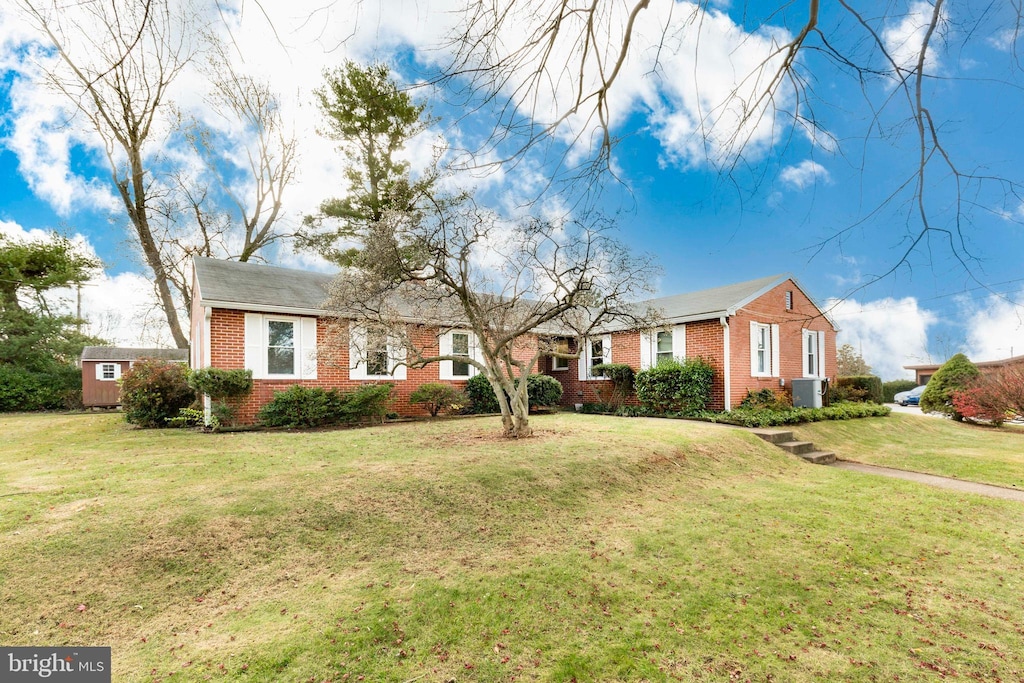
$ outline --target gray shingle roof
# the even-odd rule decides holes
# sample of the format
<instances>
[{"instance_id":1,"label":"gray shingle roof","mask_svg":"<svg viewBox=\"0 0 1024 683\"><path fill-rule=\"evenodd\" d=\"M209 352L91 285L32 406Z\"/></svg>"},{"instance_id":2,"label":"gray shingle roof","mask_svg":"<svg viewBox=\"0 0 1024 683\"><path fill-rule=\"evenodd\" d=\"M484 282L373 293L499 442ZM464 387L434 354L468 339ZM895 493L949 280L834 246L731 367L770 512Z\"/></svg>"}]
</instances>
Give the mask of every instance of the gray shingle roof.
<instances>
[{"instance_id":1,"label":"gray shingle roof","mask_svg":"<svg viewBox=\"0 0 1024 683\"><path fill-rule=\"evenodd\" d=\"M254 310L294 309L298 311L314 312L322 310L328 287L334 275L264 265L197 257L194 263L200 291L199 296L204 305Z\"/></svg>"},{"instance_id":2,"label":"gray shingle roof","mask_svg":"<svg viewBox=\"0 0 1024 683\"><path fill-rule=\"evenodd\" d=\"M640 307L649 307L660 311L662 316L668 321L705 319L725 315L732 315L736 309L786 280L789 276L780 274L724 286L649 300L640 303Z\"/></svg>"},{"instance_id":3,"label":"gray shingle roof","mask_svg":"<svg viewBox=\"0 0 1024 683\"><path fill-rule=\"evenodd\" d=\"M97 346L86 346L83 350L81 360L86 361L133 361L142 358L153 358L162 360L187 362L189 353L188 349L107 347Z\"/></svg>"}]
</instances>

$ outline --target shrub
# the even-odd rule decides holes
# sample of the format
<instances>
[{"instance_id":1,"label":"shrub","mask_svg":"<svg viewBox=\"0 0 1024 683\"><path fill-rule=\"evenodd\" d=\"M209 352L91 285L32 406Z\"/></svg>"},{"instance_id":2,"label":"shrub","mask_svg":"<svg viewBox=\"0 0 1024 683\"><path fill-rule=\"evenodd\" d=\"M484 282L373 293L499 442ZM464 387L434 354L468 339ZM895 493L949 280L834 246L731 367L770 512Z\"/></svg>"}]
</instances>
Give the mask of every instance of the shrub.
<instances>
[{"instance_id":1,"label":"shrub","mask_svg":"<svg viewBox=\"0 0 1024 683\"><path fill-rule=\"evenodd\" d=\"M252 371L241 369L228 370L212 368L189 371L188 383L197 393L209 395L211 402L211 427L216 429L222 424L233 424L237 413L235 401L250 393L253 386Z\"/></svg>"},{"instance_id":2,"label":"shrub","mask_svg":"<svg viewBox=\"0 0 1024 683\"><path fill-rule=\"evenodd\" d=\"M49 369L31 370L17 366L4 364L0 368L0 412L54 410L81 407L81 370L74 366L53 364Z\"/></svg>"},{"instance_id":3,"label":"shrub","mask_svg":"<svg viewBox=\"0 0 1024 683\"><path fill-rule=\"evenodd\" d=\"M447 384L439 383L428 383L419 386L410 396L410 402L414 404L422 404L432 417L436 417L438 413L442 411L451 412L456 411L468 402L468 397L462 392Z\"/></svg>"},{"instance_id":4,"label":"shrub","mask_svg":"<svg viewBox=\"0 0 1024 683\"><path fill-rule=\"evenodd\" d=\"M500 410L493 388L485 375L479 374L470 378L466 383L465 392L469 398L470 404L470 412L477 414L498 413Z\"/></svg>"},{"instance_id":5,"label":"shrub","mask_svg":"<svg viewBox=\"0 0 1024 683\"><path fill-rule=\"evenodd\" d=\"M834 387L835 391L834 395L837 401L864 402L883 403L883 391L881 378L871 375L863 375L859 376L853 376L837 377Z\"/></svg>"},{"instance_id":6,"label":"shrub","mask_svg":"<svg viewBox=\"0 0 1024 683\"><path fill-rule=\"evenodd\" d=\"M142 359L135 362L131 368L121 376L121 402L125 420L130 423L147 428L160 428L170 426L170 420L178 416L181 409L189 407L196 398L195 392L187 383L187 368L184 364L152 359Z\"/></svg>"},{"instance_id":7,"label":"shrub","mask_svg":"<svg viewBox=\"0 0 1024 683\"><path fill-rule=\"evenodd\" d=\"M945 362L931 378L920 399L920 409L925 412L940 412L951 416L956 420L962 420L963 416L955 407L952 402L954 392L968 389L972 383L981 374L976 366L963 354L958 353Z\"/></svg>"},{"instance_id":8,"label":"shrub","mask_svg":"<svg viewBox=\"0 0 1024 683\"><path fill-rule=\"evenodd\" d=\"M687 414L696 413L704 409L710 399L713 379L713 368L701 358L665 362L637 374L635 380L636 394L642 405L657 412L677 412Z\"/></svg>"},{"instance_id":9,"label":"shrub","mask_svg":"<svg viewBox=\"0 0 1024 683\"><path fill-rule=\"evenodd\" d=\"M882 386L883 392L883 402L890 403L894 401L895 394L913 389L918 386L915 380L892 380L894 381L883 382Z\"/></svg>"},{"instance_id":10,"label":"shrub","mask_svg":"<svg viewBox=\"0 0 1024 683\"><path fill-rule=\"evenodd\" d=\"M178 415L168 420L168 426L177 428L200 427L205 425L205 411L199 408L183 408L179 411Z\"/></svg>"},{"instance_id":11,"label":"shrub","mask_svg":"<svg viewBox=\"0 0 1024 683\"><path fill-rule=\"evenodd\" d=\"M618 409L634 391L635 373L632 367L625 364L603 363L592 367L592 373L596 376L606 377L610 380L611 390L606 396L602 396L605 403L613 410Z\"/></svg>"},{"instance_id":12,"label":"shrub","mask_svg":"<svg viewBox=\"0 0 1024 683\"><path fill-rule=\"evenodd\" d=\"M257 414L257 422L265 426L294 428L327 426L355 421L364 418L379 418L382 422L387 413L387 405L393 388L392 384L367 384L350 393L343 393L335 389L326 390L319 387L306 387L294 385L276 394L273 399L261 408Z\"/></svg>"},{"instance_id":13,"label":"shrub","mask_svg":"<svg viewBox=\"0 0 1024 683\"><path fill-rule=\"evenodd\" d=\"M393 385L388 383L370 384L363 385L351 393L343 394L343 407L342 411L344 418L348 421L355 421L367 418L383 422L388 414L388 404L391 399Z\"/></svg>"},{"instance_id":14,"label":"shrub","mask_svg":"<svg viewBox=\"0 0 1024 683\"><path fill-rule=\"evenodd\" d=\"M542 374L530 374L527 379L527 385L528 399L530 408L559 406L564 388L558 380L550 376Z\"/></svg>"},{"instance_id":15,"label":"shrub","mask_svg":"<svg viewBox=\"0 0 1024 683\"><path fill-rule=\"evenodd\" d=\"M258 411L256 418L261 425L276 427L316 427L339 423L344 420L343 406L345 397L336 389L325 390L319 387L304 387L300 385L294 385L283 391L276 393L271 401L266 404Z\"/></svg>"},{"instance_id":16,"label":"shrub","mask_svg":"<svg viewBox=\"0 0 1024 683\"><path fill-rule=\"evenodd\" d=\"M757 391L748 390L746 397L742 400L739 406L740 409L759 410L770 410L775 411L782 410L786 410L793 407L791 401L787 395L780 395L773 390L765 388Z\"/></svg>"},{"instance_id":17,"label":"shrub","mask_svg":"<svg viewBox=\"0 0 1024 683\"><path fill-rule=\"evenodd\" d=\"M717 413L705 411L699 414L699 418L708 421L758 428L831 420L841 420L868 417L888 416L891 409L887 406L871 403L841 403L836 405L820 408L788 408L777 410L738 408L734 410Z\"/></svg>"},{"instance_id":18,"label":"shrub","mask_svg":"<svg viewBox=\"0 0 1024 683\"><path fill-rule=\"evenodd\" d=\"M998 425L1007 419L1024 414L1024 364L1015 364L1003 368L995 372L983 374L972 381L967 389L954 391L951 398L954 409L966 419L975 422L988 422Z\"/></svg>"}]
</instances>

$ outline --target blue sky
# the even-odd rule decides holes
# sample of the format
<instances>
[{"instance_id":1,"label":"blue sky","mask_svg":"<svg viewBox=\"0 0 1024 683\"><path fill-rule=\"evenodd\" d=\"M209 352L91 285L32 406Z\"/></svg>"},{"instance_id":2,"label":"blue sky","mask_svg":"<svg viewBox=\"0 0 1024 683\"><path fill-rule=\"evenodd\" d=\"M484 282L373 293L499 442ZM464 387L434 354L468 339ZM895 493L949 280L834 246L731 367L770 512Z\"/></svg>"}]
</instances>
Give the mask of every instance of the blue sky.
<instances>
[{"instance_id":1,"label":"blue sky","mask_svg":"<svg viewBox=\"0 0 1024 683\"><path fill-rule=\"evenodd\" d=\"M1003 180L961 181L959 197L950 172L932 157L924 185L926 213L936 230L906 254L921 227L910 183L919 153L905 102L891 77L871 77L863 83L820 52L806 52L799 70L808 80L798 111L814 114L820 133L812 136L783 115L798 105L792 91L783 91L778 109L767 110L763 125L746 129L751 141L739 156L729 156L725 139L737 129L723 116L709 139L691 133L697 106L713 106L758 59L770 36L792 35L803 17L795 5L791 16L775 15L770 31L754 31L768 3L721 9L706 16L701 56L663 55L653 71L649 48L640 41L613 100L614 168L622 182L606 181L597 205L620 218L621 238L635 249L656 253L664 269L657 286L663 295L791 271L818 301L829 306L842 329L840 340L853 343L884 378L897 377L903 364L938 361L961 349L978 361L1024 353L1024 236L1022 203ZM80 236L106 264L106 274L84 297L96 329L125 344L164 340L158 325L136 326L147 308L147 274L135 256L98 147L78 116L66 124L59 99L31 79L31 68L21 58L34 33L10 15L0 17L0 190L0 229L11 235L52 228ZM409 4L410 11L364 7L355 19L340 9L316 12L311 21L285 3L264 2L281 39L272 38L264 16L236 14L234 36L245 67L277 87L302 142L299 182L286 196L287 221L297 221L325 197L337 194L340 158L315 134L316 114L310 95L322 69L344 59L388 58L408 81L430 76L440 58L436 49L452 17L445 2ZM1007 17L970 15L971 8L949 6L929 56L924 96L946 151L960 172L1023 181L1024 140L1017 130L1024 99L1011 61L1015 37L999 32ZM464 182L497 207L526 197L552 169L533 156L518 168ZM931 6L923 2L896 3L871 25L898 60L912 54ZM464 120L437 95L430 99L431 112L444 120L408 154L414 165L428 155L433 139L473 143L486 134L487 117ZM877 68L879 55L863 52L864 36L828 2L820 26L840 49ZM201 76L186 76L176 101L202 117ZM266 255L273 262L301 267L323 267L285 246ZM652 35L668 6L681 16L689 5L665 3L645 18L640 35ZM544 210L573 204L573 195L546 195L538 206ZM538 117L559 109L559 88L542 102Z\"/></svg>"}]
</instances>

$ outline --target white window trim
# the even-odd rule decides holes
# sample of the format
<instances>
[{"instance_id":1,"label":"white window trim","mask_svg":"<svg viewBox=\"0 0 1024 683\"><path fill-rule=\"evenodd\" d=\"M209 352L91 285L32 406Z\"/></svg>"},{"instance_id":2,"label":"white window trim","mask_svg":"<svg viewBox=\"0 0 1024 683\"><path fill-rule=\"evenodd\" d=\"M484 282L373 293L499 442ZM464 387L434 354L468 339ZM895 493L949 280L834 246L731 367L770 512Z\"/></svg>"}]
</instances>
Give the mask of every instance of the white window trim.
<instances>
[{"instance_id":1,"label":"white window trim","mask_svg":"<svg viewBox=\"0 0 1024 683\"><path fill-rule=\"evenodd\" d=\"M255 379L290 380L317 379L317 318L254 313L246 313L244 321L244 363L245 369L251 370ZM270 321L291 322L294 326L294 343L295 353L294 372L290 374L272 374L268 372L269 325Z\"/></svg>"},{"instance_id":2,"label":"white window trim","mask_svg":"<svg viewBox=\"0 0 1024 683\"><path fill-rule=\"evenodd\" d=\"M780 333L778 324L770 324L753 321L750 324L750 345L751 377L780 377ZM760 371L758 365L757 345L759 332L763 329L768 331L768 342L766 371Z\"/></svg>"},{"instance_id":3,"label":"white window trim","mask_svg":"<svg viewBox=\"0 0 1024 683\"><path fill-rule=\"evenodd\" d=\"M560 372L567 371L570 367L570 359L568 358L553 356L552 354L551 359L550 368L552 372ZM569 352L568 340L565 340L565 353ZM564 365L559 366L560 363Z\"/></svg>"},{"instance_id":4,"label":"white window trim","mask_svg":"<svg viewBox=\"0 0 1024 683\"><path fill-rule=\"evenodd\" d=\"M679 324L671 327L647 330L641 330L640 347L641 354L640 369L645 370L655 366L657 357L657 337L659 332L672 331L672 358L679 360L686 359L686 324Z\"/></svg>"},{"instance_id":5,"label":"white window trim","mask_svg":"<svg viewBox=\"0 0 1024 683\"><path fill-rule=\"evenodd\" d=\"M821 378L825 376L824 370L825 344L825 332L806 329L801 329L802 346L801 351L801 364L803 377L808 378ZM808 357L812 348L815 356L815 373L808 373ZM814 344L813 348L810 344Z\"/></svg>"},{"instance_id":6,"label":"white window trim","mask_svg":"<svg viewBox=\"0 0 1024 683\"><path fill-rule=\"evenodd\" d=\"M607 381L609 378L605 376L593 376L590 371L592 366L592 342L600 340L602 343L602 350L604 354L602 357L602 363L612 363L612 354L611 335L607 334L599 336L584 338L584 350L580 355L578 377L581 379L597 381Z\"/></svg>"},{"instance_id":7,"label":"white window trim","mask_svg":"<svg viewBox=\"0 0 1024 683\"><path fill-rule=\"evenodd\" d=\"M119 380L121 376L121 364L116 362L114 363L97 363L96 368L96 379L99 381L104 381L106 382ZM108 366L113 366L113 378L108 378L104 377L104 367Z\"/></svg>"},{"instance_id":8,"label":"white window trim","mask_svg":"<svg viewBox=\"0 0 1024 683\"><path fill-rule=\"evenodd\" d=\"M453 355L453 334L467 334L469 341L469 358L476 361L480 362L482 358L477 337L471 330L461 329L452 329L439 336L439 355ZM479 369L469 363L469 375L455 376L453 370L454 362L450 360L439 361L439 380L465 381L479 374Z\"/></svg>"},{"instance_id":9,"label":"white window trim","mask_svg":"<svg viewBox=\"0 0 1024 683\"><path fill-rule=\"evenodd\" d=\"M366 330L365 326L353 323L350 328L349 362L349 379L354 380L386 380L403 381L407 379L406 350L394 336L389 335L387 343L389 375L371 375L367 373L366 348Z\"/></svg>"}]
</instances>

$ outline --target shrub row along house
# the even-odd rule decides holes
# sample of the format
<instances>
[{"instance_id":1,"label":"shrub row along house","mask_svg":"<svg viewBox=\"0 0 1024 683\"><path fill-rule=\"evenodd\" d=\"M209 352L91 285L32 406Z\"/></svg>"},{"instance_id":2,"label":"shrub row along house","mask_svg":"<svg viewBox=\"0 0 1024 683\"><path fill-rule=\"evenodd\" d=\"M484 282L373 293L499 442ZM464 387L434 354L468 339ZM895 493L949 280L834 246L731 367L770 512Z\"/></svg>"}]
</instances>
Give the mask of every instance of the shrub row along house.
<instances>
[{"instance_id":1,"label":"shrub row along house","mask_svg":"<svg viewBox=\"0 0 1024 683\"><path fill-rule=\"evenodd\" d=\"M393 382L396 410L399 414L418 414L423 411L409 403L409 395L421 384L441 381L461 386L478 371L471 364L445 360L421 368L405 366L405 351L383 334L379 338L355 322L339 325L336 314L323 308L333 276L285 268L204 258L195 258L191 318L191 367L252 370L255 387L238 412L241 423L252 422L259 408L271 400L275 393L295 384L348 390L369 382ZM590 369L602 363L625 363L640 371L666 358L702 358L715 369L710 409L734 408L750 391L787 389L794 378L834 378L836 369L836 325L790 276L778 275L701 291L656 299L638 304L661 312L658 328L647 330L607 328L583 341L578 359L543 357L535 371L550 375L562 383L564 405L600 402L606 378L595 376ZM410 320L411 335L436 342L437 355L474 356L477 352L473 332L458 328L425 328ZM577 353L577 339L567 337L559 341L565 352ZM340 326L348 333L337 335Z\"/></svg>"}]
</instances>

